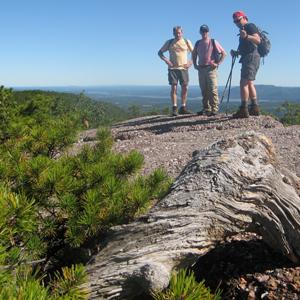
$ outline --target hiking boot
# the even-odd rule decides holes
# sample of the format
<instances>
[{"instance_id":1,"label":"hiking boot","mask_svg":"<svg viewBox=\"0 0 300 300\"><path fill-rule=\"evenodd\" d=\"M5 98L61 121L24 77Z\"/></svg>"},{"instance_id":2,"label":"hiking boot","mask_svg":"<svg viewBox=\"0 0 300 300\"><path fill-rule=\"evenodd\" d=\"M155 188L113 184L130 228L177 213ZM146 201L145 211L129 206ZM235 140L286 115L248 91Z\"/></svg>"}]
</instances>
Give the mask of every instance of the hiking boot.
<instances>
[{"instance_id":1,"label":"hiking boot","mask_svg":"<svg viewBox=\"0 0 300 300\"><path fill-rule=\"evenodd\" d=\"M232 115L233 118L248 118L249 116L248 107L246 106L240 106L237 112Z\"/></svg>"},{"instance_id":2,"label":"hiking boot","mask_svg":"<svg viewBox=\"0 0 300 300\"><path fill-rule=\"evenodd\" d=\"M217 111L211 111L213 112L209 112L208 111L207 116L210 117L218 115L218 112Z\"/></svg>"},{"instance_id":3,"label":"hiking boot","mask_svg":"<svg viewBox=\"0 0 300 300\"><path fill-rule=\"evenodd\" d=\"M178 116L178 110L177 106L173 106L172 111L172 116Z\"/></svg>"},{"instance_id":4,"label":"hiking boot","mask_svg":"<svg viewBox=\"0 0 300 300\"><path fill-rule=\"evenodd\" d=\"M250 104L248 107L249 115L254 116L259 116L260 114L260 110L258 105L256 104Z\"/></svg>"},{"instance_id":5,"label":"hiking boot","mask_svg":"<svg viewBox=\"0 0 300 300\"><path fill-rule=\"evenodd\" d=\"M188 110L187 109L185 106L181 106L179 110L179 114L184 114L182 115L187 114L191 114L193 113Z\"/></svg>"},{"instance_id":6,"label":"hiking boot","mask_svg":"<svg viewBox=\"0 0 300 300\"><path fill-rule=\"evenodd\" d=\"M202 110L198 112L197 111L197 115L204 115L208 116L212 113L210 112L212 111Z\"/></svg>"}]
</instances>

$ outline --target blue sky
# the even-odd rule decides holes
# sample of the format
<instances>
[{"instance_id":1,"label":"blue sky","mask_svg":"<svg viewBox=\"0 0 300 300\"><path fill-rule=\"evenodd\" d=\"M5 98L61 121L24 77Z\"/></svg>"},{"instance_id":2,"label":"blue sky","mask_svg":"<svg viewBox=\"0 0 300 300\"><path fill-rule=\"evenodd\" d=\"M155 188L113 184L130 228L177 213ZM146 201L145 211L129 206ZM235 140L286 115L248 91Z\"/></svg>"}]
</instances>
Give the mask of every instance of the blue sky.
<instances>
[{"instance_id":1,"label":"blue sky","mask_svg":"<svg viewBox=\"0 0 300 300\"><path fill-rule=\"evenodd\" d=\"M221 0L209 1L193 0L189 1L167 0L138 1L134 0L87 0L83 1L69 0L18 0L1 0L0 21L1 38L0 59L0 84L8 86L117 85L167 85L167 66L157 57L157 52L164 42L172 36L172 26L181 25L184 29L184 35L194 43L199 37L199 25L206 24L211 28L211 36L220 42L228 53L233 48L237 47L238 39L237 35L238 31L232 21L232 13L237 10L244 10L251 21L268 31L272 44L271 52L260 69L256 80L256 84L272 84L282 86L300 86L300 60L298 56L300 45L300 20L299 16L300 0L273 1L269 0ZM219 85L225 85L232 58L228 55L224 63L219 70ZM233 85L238 85L240 65L236 64L233 76ZM197 84L197 74L194 69L190 69L191 84Z\"/></svg>"}]
</instances>

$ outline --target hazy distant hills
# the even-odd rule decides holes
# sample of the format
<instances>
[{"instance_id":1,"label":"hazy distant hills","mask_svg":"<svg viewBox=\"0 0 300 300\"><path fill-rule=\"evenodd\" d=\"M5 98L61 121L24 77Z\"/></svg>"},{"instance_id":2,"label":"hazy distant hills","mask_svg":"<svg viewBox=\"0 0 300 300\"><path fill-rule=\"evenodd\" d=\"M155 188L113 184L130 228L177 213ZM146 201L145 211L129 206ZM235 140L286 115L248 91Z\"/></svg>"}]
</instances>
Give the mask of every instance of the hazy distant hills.
<instances>
[{"instance_id":1,"label":"hazy distant hills","mask_svg":"<svg viewBox=\"0 0 300 300\"><path fill-rule=\"evenodd\" d=\"M300 101L300 87L282 87L271 85L256 85L257 91L260 98L266 100L288 101L294 102L295 100L296 102ZM233 87L231 92L232 98L238 98L239 96L239 87Z\"/></svg>"},{"instance_id":2,"label":"hazy distant hills","mask_svg":"<svg viewBox=\"0 0 300 300\"><path fill-rule=\"evenodd\" d=\"M128 98L131 97L138 97L151 99L160 98L169 98L170 89L167 84L163 86L119 86L63 86L57 87L53 86L45 87L17 87L13 89L20 90L37 89L44 90L62 92L67 92L78 93L83 92L94 97L106 98L108 99L112 97L114 98L118 96L121 98L124 97ZM266 100L289 101L300 101L300 87L285 87L270 85L256 85L258 93L260 98ZM189 86L189 98L200 98L200 91L198 86ZM234 86L231 90L231 98L235 99L239 98L239 86ZM220 85L219 92L222 94L224 87Z\"/></svg>"},{"instance_id":3,"label":"hazy distant hills","mask_svg":"<svg viewBox=\"0 0 300 300\"><path fill-rule=\"evenodd\" d=\"M14 88L15 90L34 89L61 92L68 92L77 94L82 92L86 95L96 100L108 102L116 105L122 108L127 108L132 104L141 106L143 110L150 110L154 108L162 108L170 105L170 88L167 84L163 86L82 86L40 87L20 87ZM286 101L300 103L300 87L283 87L271 85L256 85L261 105L266 107L268 111L273 110ZM196 110L200 109L202 97L198 86L190 86L188 96L188 104L191 109ZM240 93L238 85L231 88L229 106L237 106L240 102ZM224 87L219 87L220 100L223 93ZM227 102L227 94L226 92L223 102L223 107ZM180 89L178 93L180 104Z\"/></svg>"}]
</instances>

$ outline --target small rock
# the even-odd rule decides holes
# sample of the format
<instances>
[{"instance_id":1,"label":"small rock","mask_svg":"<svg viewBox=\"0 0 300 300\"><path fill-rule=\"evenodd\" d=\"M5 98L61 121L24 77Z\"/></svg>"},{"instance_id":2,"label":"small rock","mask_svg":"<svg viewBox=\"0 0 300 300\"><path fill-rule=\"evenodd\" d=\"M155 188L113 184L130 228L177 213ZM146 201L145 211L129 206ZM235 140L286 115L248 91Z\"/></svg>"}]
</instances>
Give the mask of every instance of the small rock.
<instances>
[{"instance_id":1,"label":"small rock","mask_svg":"<svg viewBox=\"0 0 300 300\"><path fill-rule=\"evenodd\" d=\"M241 276L240 280L239 284L238 284L241 289L244 290L246 289L247 285L247 281L242 277Z\"/></svg>"},{"instance_id":2,"label":"small rock","mask_svg":"<svg viewBox=\"0 0 300 300\"><path fill-rule=\"evenodd\" d=\"M261 275L256 278L258 281L258 282L263 283L268 281L270 277L271 276L265 275Z\"/></svg>"},{"instance_id":3,"label":"small rock","mask_svg":"<svg viewBox=\"0 0 300 300\"><path fill-rule=\"evenodd\" d=\"M248 295L248 296L247 300L255 300L256 298L255 291L251 290Z\"/></svg>"},{"instance_id":4,"label":"small rock","mask_svg":"<svg viewBox=\"0 0 300 300\"><path fill-rule=\"evenodd\" d=\"M276 290L278 286L278 282L273 278L271 278L268 282L268 287L272 290Z\"/></svg>"},{"instance_id":5,"label":"small rock","mask_svg":"<svg viewBox=\"0 0 300 300\"><path fill-rule=\"evenodd\" d=\"M267 291L262 294L261 295L261 299L263 299L268 296L269 293Z\"/></svg>"}]
</instances>

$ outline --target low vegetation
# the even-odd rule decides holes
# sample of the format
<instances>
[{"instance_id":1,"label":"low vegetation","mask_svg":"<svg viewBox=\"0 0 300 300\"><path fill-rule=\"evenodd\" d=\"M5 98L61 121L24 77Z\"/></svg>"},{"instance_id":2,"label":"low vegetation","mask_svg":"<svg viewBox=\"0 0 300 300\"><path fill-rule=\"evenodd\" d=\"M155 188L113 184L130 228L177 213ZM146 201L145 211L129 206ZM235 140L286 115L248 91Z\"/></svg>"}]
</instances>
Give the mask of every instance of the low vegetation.
<instances>
[{"instance_id":1,"label":"low vegetation","mask_svg":"<svg viewBox=\"0 0 300 300\"><path fill-rule=\"evenodd\" d=\"M186 269L182 269L173 274L170 281L169 287L167 290L160 292L162 291L153 292L153 296L155 300L199 300L199 299L204 300L221 300L221 294L219 290L215 293L212 293L209 288L205 287L204 281L197 282L193 273L191 272L189 273Z\"/></svg>"},{"instance_id":2,"label":"low vegetation","mask_svg":"<svg viewBox=\"0 0 300 300\"><path fill-rule=\"evenodd\" d=\"M143 156L134 150L125 155L112 152L113 141L108 128L99 128L98 133L98 140L94 147L86 147L76 156L67 156L63 151L76 140L77 132L84 127L83 118L87 118L92 126L99 126L109 120L121 119L121 115L115 114L111 106L108 111L100 102L96 103L82 95L78 96L36 91L32 92L13 92L2 87L0 91L0 137L1 141L0 152L0 299L85 299L87 291L79 287L85 280L84 268L76 263L84 262L91 242L96 236L99 240L111 226L128 222L148 208L151 200L162 197L169 187L170 181L165 172L159 169L146 177L139 176L138 172L143 164Z\"/></svg>"},{"instance_id":3,"label":"low vegetation","mask_svg":"<svg viewBox=\"0 0 300 300\"><path fill-rule=\"evenodd\" d=\"M286 102L280 106L277 110L277 114L279 118L280 121L285 125L300 125L300 104Z\"/></svg>"}]
</instances>

